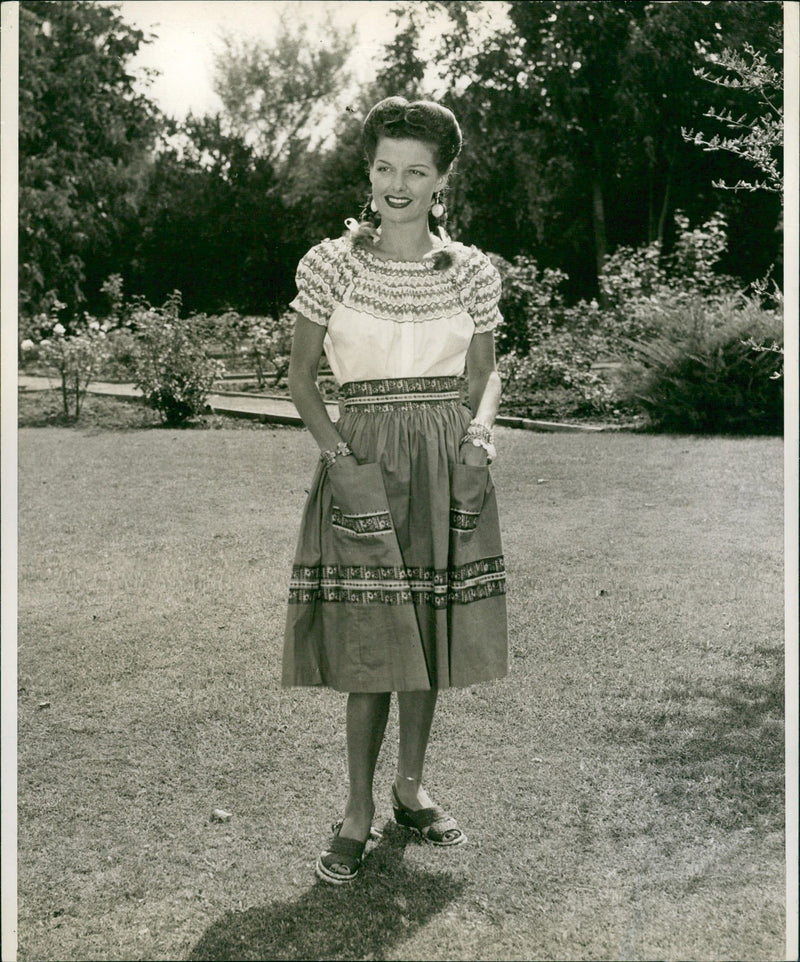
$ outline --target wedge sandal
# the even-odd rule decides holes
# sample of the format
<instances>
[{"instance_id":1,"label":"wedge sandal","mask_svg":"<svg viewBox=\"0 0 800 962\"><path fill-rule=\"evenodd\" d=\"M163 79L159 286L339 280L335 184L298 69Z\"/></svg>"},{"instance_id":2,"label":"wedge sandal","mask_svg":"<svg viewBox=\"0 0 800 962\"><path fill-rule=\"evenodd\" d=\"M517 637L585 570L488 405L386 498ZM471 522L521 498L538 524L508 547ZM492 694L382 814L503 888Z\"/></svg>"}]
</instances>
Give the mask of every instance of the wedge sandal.
<instances>
[{"instance_id":1,"label":"wedge sandal","mask_svg":"<svg viewBox=\"0 0 800 962\"><path fill-rule=\"evenodd\" d=\"M358 875L364 855L364 849L370 840L377 841L383 838L383 833L372 825L367 839L363 842L356 839L341 836L340 832L344 821L340 819L332 824L333 837L328 847L319 856L316 863L315 872L320 879L331 884L344 884L353 881ZM345 869L345 872L336 871L333 866L339 866Z\"/></svg>"},{"instance_id":2,"label":"wedge sandal","mask_svg":"<svg viewBox=\"0 0 800 962\"><path fill-rule=\"evenodd\" d=\"M359 874L366 842L344 837L336 833L326 849L319 855L316 863L315 872L320 879L330 884L338 885L352 882ZM336 871L334 866L345 868L344 872Z\"/></svg>"},{"instance_id":3,"label":"wedge sandal","mask_svg":"<svg viewBox=\"0 0 800 962\"><path fill-rule=\"evenodd\" d=\"M397 824L410 829L419 835L421 839L433 845L447 847L463 844L467 841L467 836L458 826L456 820L441 808L435 805L431 807L418 810L412 810L407 808L400 803L395 786L392 786L392 796L394 817Z\"/></svg>"}]
</instances>

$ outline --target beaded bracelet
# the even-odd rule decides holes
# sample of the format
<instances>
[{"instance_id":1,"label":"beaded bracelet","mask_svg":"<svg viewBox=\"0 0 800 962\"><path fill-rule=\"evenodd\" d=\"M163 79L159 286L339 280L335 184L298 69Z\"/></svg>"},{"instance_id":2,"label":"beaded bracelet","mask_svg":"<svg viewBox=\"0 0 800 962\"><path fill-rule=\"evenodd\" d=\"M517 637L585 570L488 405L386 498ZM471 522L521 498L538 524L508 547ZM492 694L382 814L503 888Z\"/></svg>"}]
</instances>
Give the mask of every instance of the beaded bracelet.
<instances>
[{"instance_id":1,"label":"beaded bracelet","mask_svg":"<svg viewBox=\"0 0 800 962\"><path fill-rule=\"evenodd\" d=\"M352 452L346 442L340 440L334 450L325 450L320 452L320 459L328 468L332 467L338 457L352 456Z\"/></svg>"},{"instance_id":2,"label":"beaded bracelet","mask_svg":"<svg viewBox=\"0 0 800 962\"><path fill-rule=\"evenodd\" d=\"M477 419L473 419L468 426L463 440L469 440L473 438L478 438L489 443L493 443L493 434L491 429L485 424Z\"/></svg>"}]
</instances>

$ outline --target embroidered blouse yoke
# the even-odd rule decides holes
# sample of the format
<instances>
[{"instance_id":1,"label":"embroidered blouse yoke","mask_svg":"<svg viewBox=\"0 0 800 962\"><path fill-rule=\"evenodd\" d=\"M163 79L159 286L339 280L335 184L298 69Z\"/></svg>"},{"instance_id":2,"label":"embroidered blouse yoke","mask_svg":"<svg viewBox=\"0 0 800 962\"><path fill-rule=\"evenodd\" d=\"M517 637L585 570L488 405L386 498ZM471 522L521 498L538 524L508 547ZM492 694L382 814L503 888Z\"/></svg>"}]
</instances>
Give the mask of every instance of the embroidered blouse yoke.
<instances>
[{"instance_id":1,"label":"embroidered blouse yoke","mask_svg":"<svg viewBox=\"0 0 800 962\"><path fill-rule=\"evenodd\" d=\"M309 320L327 328L323 347L337 383L388 378L461 376L464 371L466 356L473 334L493 330L502 319L498 308L501 286L499 274L486 255L476 249L452 242L446 244L453 261L449 267L437 271L430 259L417 262L383 260L371 251L354 247L348 237L324 241L312 248L300 261L296 275L298 294L290 306Z\"/></svg>"}]
</instances>

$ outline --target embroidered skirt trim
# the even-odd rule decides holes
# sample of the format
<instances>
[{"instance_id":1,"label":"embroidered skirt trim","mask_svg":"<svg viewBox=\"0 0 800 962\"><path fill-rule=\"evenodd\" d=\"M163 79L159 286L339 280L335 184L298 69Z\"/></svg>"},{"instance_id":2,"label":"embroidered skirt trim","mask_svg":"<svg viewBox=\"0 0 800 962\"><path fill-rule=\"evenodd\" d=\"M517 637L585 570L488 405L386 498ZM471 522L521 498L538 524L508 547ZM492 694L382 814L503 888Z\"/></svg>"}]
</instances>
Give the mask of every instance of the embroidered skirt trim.
<instances>
[{"instance_id":1,"label":"embroidered skirt trim","mask_svg":"<svg viewBox=\"0 0 800 962\"><path fill-rule=\"evenodd\" d=\"M458 531L471 531L476 529L481 512L476 511L460 510L455 508L451 508L450 513L450 529Z\"/></svg>"},{"instance_id":2,"label":"embroidered skirt trim","mask_svg":"<svg viewBox=\"0 0 800 962\"><path fill-rule=\"evenodd\" d=\"M383 511L359 514L346 514L338 505L333 505L331 512L331 522L334 527L340 528L357 535L366 535L386 533L393 530L391 515L388 511Z\"/></svg>"},{"instance_id":3,"label":"embroidered skirt trim","mask_svg":"<svg viewBox=\"0 0 800 962\"><path fill-rule=\"evenodd\" d=\"M388 605L424 603L436 608L445 608L450 604L464 604L506 593L504 559L500 556L473 562L448 570L438 570L431 568L403 568L390 566L340 565L294 566L290 583L289 604L305 604L317 601Z\"/></svg>"},{"instance_id":4,"label":"embroidered skirt trim","mask_svg":"<svg viewBox=\"0 0 800 962\"><path fill-rule=\"evenodd\" d=\"M424 377L418 378L383 379L347 382L340 387L340 397L345 409L352 408L374 412L386 412L394 410L407 410L411 407L421 404L435 404L460 400L459 386L462 381L457 377Z\"/></svg>"}]
</instances>

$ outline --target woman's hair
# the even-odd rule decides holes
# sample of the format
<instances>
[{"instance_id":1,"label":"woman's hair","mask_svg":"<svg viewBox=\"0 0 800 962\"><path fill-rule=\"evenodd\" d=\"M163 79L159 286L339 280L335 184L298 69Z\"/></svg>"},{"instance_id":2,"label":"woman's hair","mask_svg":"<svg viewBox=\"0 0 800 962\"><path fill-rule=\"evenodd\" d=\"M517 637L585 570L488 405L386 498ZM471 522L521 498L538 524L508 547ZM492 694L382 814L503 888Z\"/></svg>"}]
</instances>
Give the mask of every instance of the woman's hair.
<instances>
[{"instance_id":1,"label":"woman's hair","mask_svg":"<svg viewBox=\"0 0 800 962\"><path fill-rule=\"evenodd\" d=\"M420 141L432 147L438 173L442 174L448 171L461 150L462 142L461 130L453 113L448 108L431 101L407 101L404 97L392 96L377 103L368 113L363 126L363 141L365 153L371 165L374 161L379 138L411 139Z\"/></svg>"}]
</instances>

